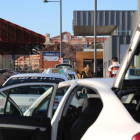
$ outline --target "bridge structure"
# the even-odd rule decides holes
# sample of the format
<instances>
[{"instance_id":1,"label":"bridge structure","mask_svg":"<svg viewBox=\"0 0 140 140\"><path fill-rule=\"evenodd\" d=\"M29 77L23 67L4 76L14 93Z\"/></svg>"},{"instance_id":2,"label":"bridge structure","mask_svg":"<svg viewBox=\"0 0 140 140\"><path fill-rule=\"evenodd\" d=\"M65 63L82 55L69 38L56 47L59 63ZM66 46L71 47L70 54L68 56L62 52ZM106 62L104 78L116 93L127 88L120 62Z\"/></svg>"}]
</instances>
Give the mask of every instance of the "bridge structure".
<instances>
[{"instance_id":1,"label":"bridge structure","mask_svg":"<svg viewBox=\"0 0 140 140\"><path fill-rule=\"evenodd\" d=\"M45 47L44 45L45 41L45 36L32 31L20 26L5 20L1 18L0 19L0 55L27 55L38 54L41 49Z\"/></svg>"}]
</instances>

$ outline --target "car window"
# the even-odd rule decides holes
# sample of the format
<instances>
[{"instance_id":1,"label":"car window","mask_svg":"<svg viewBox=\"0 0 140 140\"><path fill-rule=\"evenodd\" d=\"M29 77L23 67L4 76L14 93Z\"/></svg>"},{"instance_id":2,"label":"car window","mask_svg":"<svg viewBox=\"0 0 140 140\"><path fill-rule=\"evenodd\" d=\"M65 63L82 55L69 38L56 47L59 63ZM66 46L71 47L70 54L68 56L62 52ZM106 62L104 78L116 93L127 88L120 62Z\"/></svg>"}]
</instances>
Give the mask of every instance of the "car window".
<instances>
[{"instance_id":1,"label":"car window","mask_svg":"<svg viewBox=\"0 0 140 140\"><path fill-rule=\"evenodd\" d=\"M46 97L47 98L43 100L45 101L42 101L38 108L34 111L33 116L46 116L49 102L51 97L50 94ZM65 94L69 87L68 85L67 87L59 88L56 93L54 102L53 111L53 115L58 106L61 100Z\"/></svg>"},{"instance_id":2,"label":"car window","mask_svg":"<svg viewBox=\"0 0 140 140\"><path fill-rule=\"evenodd\" d=\"M140 51L139 47L138 47L131 61L131 63L130 63L125 76L125 79L140 79L140 62L139 64L140 58Z\"/></svg>"},{"instance_id":3,"label":"car window","mask_svg":"<svg viewBox=\"0 0 140 140\"><path fill-rule=\"evenodd\" d=\"M50 93L44 100L45 101L40 102L42 103L37 107L38 108L34 110L36 111L34 111L32 116L40 116L44 117L42 116L46 117L47 116L47 112L49 103L51 97Z\"/></svg>"},{"instance_id":4,"label":"car window","mask_svg":"<svg viewBox=\"0 0 140 140\"><path fill-rule=\"evenodd\" d=\"M60 102L67 91L70 86L65 86L67 87L60 88L57 90L54 103L54 108L53 106L54 110L56 110Z\"/></svg>"},{"instance_id":5,"label":"car window","mask_svg":"<svg viewBox=\"0 0 140 140\"><path fill-rule=\"evenodd\" d=\"M68 80L72 80L75 79L75 75L73 74L67 74L67 78Z\"/></svg>"},{"instance_id":6,"label":"car window","mask_svg":"<svg viewBox=\"0 0 140 140\"><path fill-rule=\"evenodd\" d=\"M8 112L11 112L9 113L14 115L15 109L14 105L15 106L23 113L29 108L30 108L30 107L41 95L46 93L49 90L52 94L53 88L53 86L51 85L30 85L26 86L20 86L16 87L0 92L1 97L0 98L0 102L2 105L1 107L0 105L1 113L2 114L6 114L6 111L10 111ZM5 112L2 113L2 112L4 108ZM51 97L51 94L50 95ZM17 113L17 110L16 111Z\"/></svg>"},{"instance_id":7,"label":"car window","mask_svg":"<svg viewBox=\"0 0 140 140\"><path fill-rule=\"evenodd\" d=\"M63 118L64 123L63 128L65 131L63 131L63 139L81 139L83 135L91 125L95 122L99 115L103 107L103 104L100 96L96 90L88 87L82 86L77 86L72 92L69 97L65 106L65 108L63 112ZM80 133L81 131L81 133L77 135L77 130L76 132L77 127Z\"/></svg>"}]
</instances>

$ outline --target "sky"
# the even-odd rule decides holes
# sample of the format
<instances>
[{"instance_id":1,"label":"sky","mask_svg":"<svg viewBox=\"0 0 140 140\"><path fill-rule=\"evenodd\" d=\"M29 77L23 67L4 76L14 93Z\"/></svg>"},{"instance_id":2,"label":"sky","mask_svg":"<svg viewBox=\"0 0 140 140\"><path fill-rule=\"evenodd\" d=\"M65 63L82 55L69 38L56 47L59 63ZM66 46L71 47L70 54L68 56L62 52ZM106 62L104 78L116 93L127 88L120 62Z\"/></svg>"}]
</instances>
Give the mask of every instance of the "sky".
<instances>
[{"instance_id":1,"label":"sky","mask_svg":"<svg viewBox=\"0 0 140 140\"><path fill-rule=\"evenodd\" d=\"M28 29L44 35L47 33L49 33L51 37L52 37L56 36L60 34L60 3L58 2L54 2L44 3L43 0L0 0L0 18L4 19L21 26ZM73 15L73 11L80 10L94 10L94 0L62 0L62 32L67 31L71 33L73 36L73 29L72 25ZM97 0L97 10L137 10L137 1L139 0L115 0L117 1L111 0Z\"/></svg>"}]
</instances>

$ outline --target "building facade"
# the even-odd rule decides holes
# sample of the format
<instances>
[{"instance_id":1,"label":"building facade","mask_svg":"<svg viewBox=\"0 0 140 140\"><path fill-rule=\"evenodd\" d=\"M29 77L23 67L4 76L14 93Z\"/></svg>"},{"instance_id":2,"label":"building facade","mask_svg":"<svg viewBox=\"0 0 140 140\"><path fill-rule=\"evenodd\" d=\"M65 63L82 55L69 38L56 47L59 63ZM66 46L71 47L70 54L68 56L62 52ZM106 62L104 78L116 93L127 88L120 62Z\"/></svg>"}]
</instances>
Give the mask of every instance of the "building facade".
<instances>
[{"instance_id":1,"label":"building facade","mask_svg":"<svg viewBox=\"0 0 140 140\"><path fill-rule=\"evenodd\" d=\"M39 65L40 57L39 55L23 55L25 56L21 56L15 60L15 70L18 71L34 71L39 72L39 67L40 63Z\"/></svg>"},{"instance_id":2,"label":"building facade","mask_svg":"<svg viewBox=\"0 0 140 140\"><path fill-rule=\"evenodd\" d=\"M135 10L127 11L122 10L120 11L114 11L116 10L110 11L104 11L100 10L102 11L97 11L97 36L104 36L108 35L109 37L103 44L103 71L104 77L106 77L106 73L108 68L111 63L111 60L113 56L117 56L119 60L120 64L128 47L130 42L130 38L132 34L132 27L133 27L134 30L136 24L134 21L133 26L132 26L131 21L132 17L135 18L137 18L137 14ZM79 36L89 36L94 35L94 11L74 11L73 24L74 35ZM132 16L135 15L135 17ZM94 61L94 56L93 59Z\"/></svg>"},{"instance_id":3,"label":"building facade","mask_svg":"<svg viewBox=\"0 0 140 140\"><path fill-rule=\"evenodd\" d=\"M89 56L91 62L92 60L93 62L92 56L94 56L92 51L91 55L90 53L87 52L92 48L94 48L93 43L94 45L94 37L90 37L82 36L83 37L72 36L71 33L67 32L63 32L62 35L62 57L64 58L68 58L70 61L70 65L71 63L74 67L76 69L80 71L82 70L81 67L82 66L87 62L86 60L87 58L85 57ZM43 53L40 53L40 69L41 71L50 67L56 67L54 66L60 62L56 61L44 60L44 55L42 54L46 52L50 53L50 52L54 53L56 52L60 52L60 36L58 36L50 38L50 34L46 34L46 43L45 41L46 48L42 49L42 51ZM103 50L103 44L107 37L98 37L97 39L97 43L99 47ZM85 63L83 64L84 63L80 61L79 60L79 59L84 61ZM103 52L102 55L101 60L103 60ZM49 57L50 56L45 56L47 57ZM82 56L81 54L82 52ZM80 64L78 63L80 62Z\"/></svg>"},{"instance_id":4,"label":"building facade","mask_svg":"<svg viewBox=\"0 0 140 140\"><path fill-rule=\"evenodd\" d=\"M71 33L67 32L63 32L62 35L62 42L70 43L71 45L80 44L85 45L89 44L93 44L94 41L94 37L87 37L85 36L79 37L71 35ZM48 45L55 45L56 42L60 42L60 36L58 36L50 38L50 34L46 34L46 39L45 43L46 47ZM99 37L98 39L97 37L97 42L99 42L103 43L107 38L108 37Z\"/></svg>"}]
</instances>

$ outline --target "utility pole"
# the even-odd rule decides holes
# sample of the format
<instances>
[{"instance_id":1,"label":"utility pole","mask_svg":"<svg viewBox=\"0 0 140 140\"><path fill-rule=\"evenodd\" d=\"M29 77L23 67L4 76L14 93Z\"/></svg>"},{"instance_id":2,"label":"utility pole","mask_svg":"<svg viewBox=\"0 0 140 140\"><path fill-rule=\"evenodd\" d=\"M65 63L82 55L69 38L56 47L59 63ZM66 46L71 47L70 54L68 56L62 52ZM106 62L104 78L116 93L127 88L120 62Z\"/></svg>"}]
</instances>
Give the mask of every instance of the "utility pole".
<instances>
[{"instance_id":1,"label":"utility pole","mask_svg":"<svg viewBox=\"0 0 140 140\"><path fill-rule=\"evenodd\" d=\"M95 4L94 7L95 5L94 14L94 73L96 78L97 76L97 57L96 53L97 55L96 48L96 30L97 32L96 27L96 20L97 18L96 17L97 13L96 15L97 7L97 0L95 0Z\"/></svg>"},{"instance_id":2,"label":"utility pole","mask_svg":"<svg viewBox=\"0 0 140 140\"><path fill-rule=\"evenodd\" d=\"M60 0L60 57L62 57L62 1Z\"/></svg>"},{"instance_id":3,"label":"utility pole","mask_svg":"<svg viewBox=\"0 0 140 140\"><path fill-rule=\"evenodd\" d=\"M51 2L60 2L60 57L62 57L62 0L58 1L52 1L44 0L42 1L46 3Z\"/></svg>"}]
</instances>

